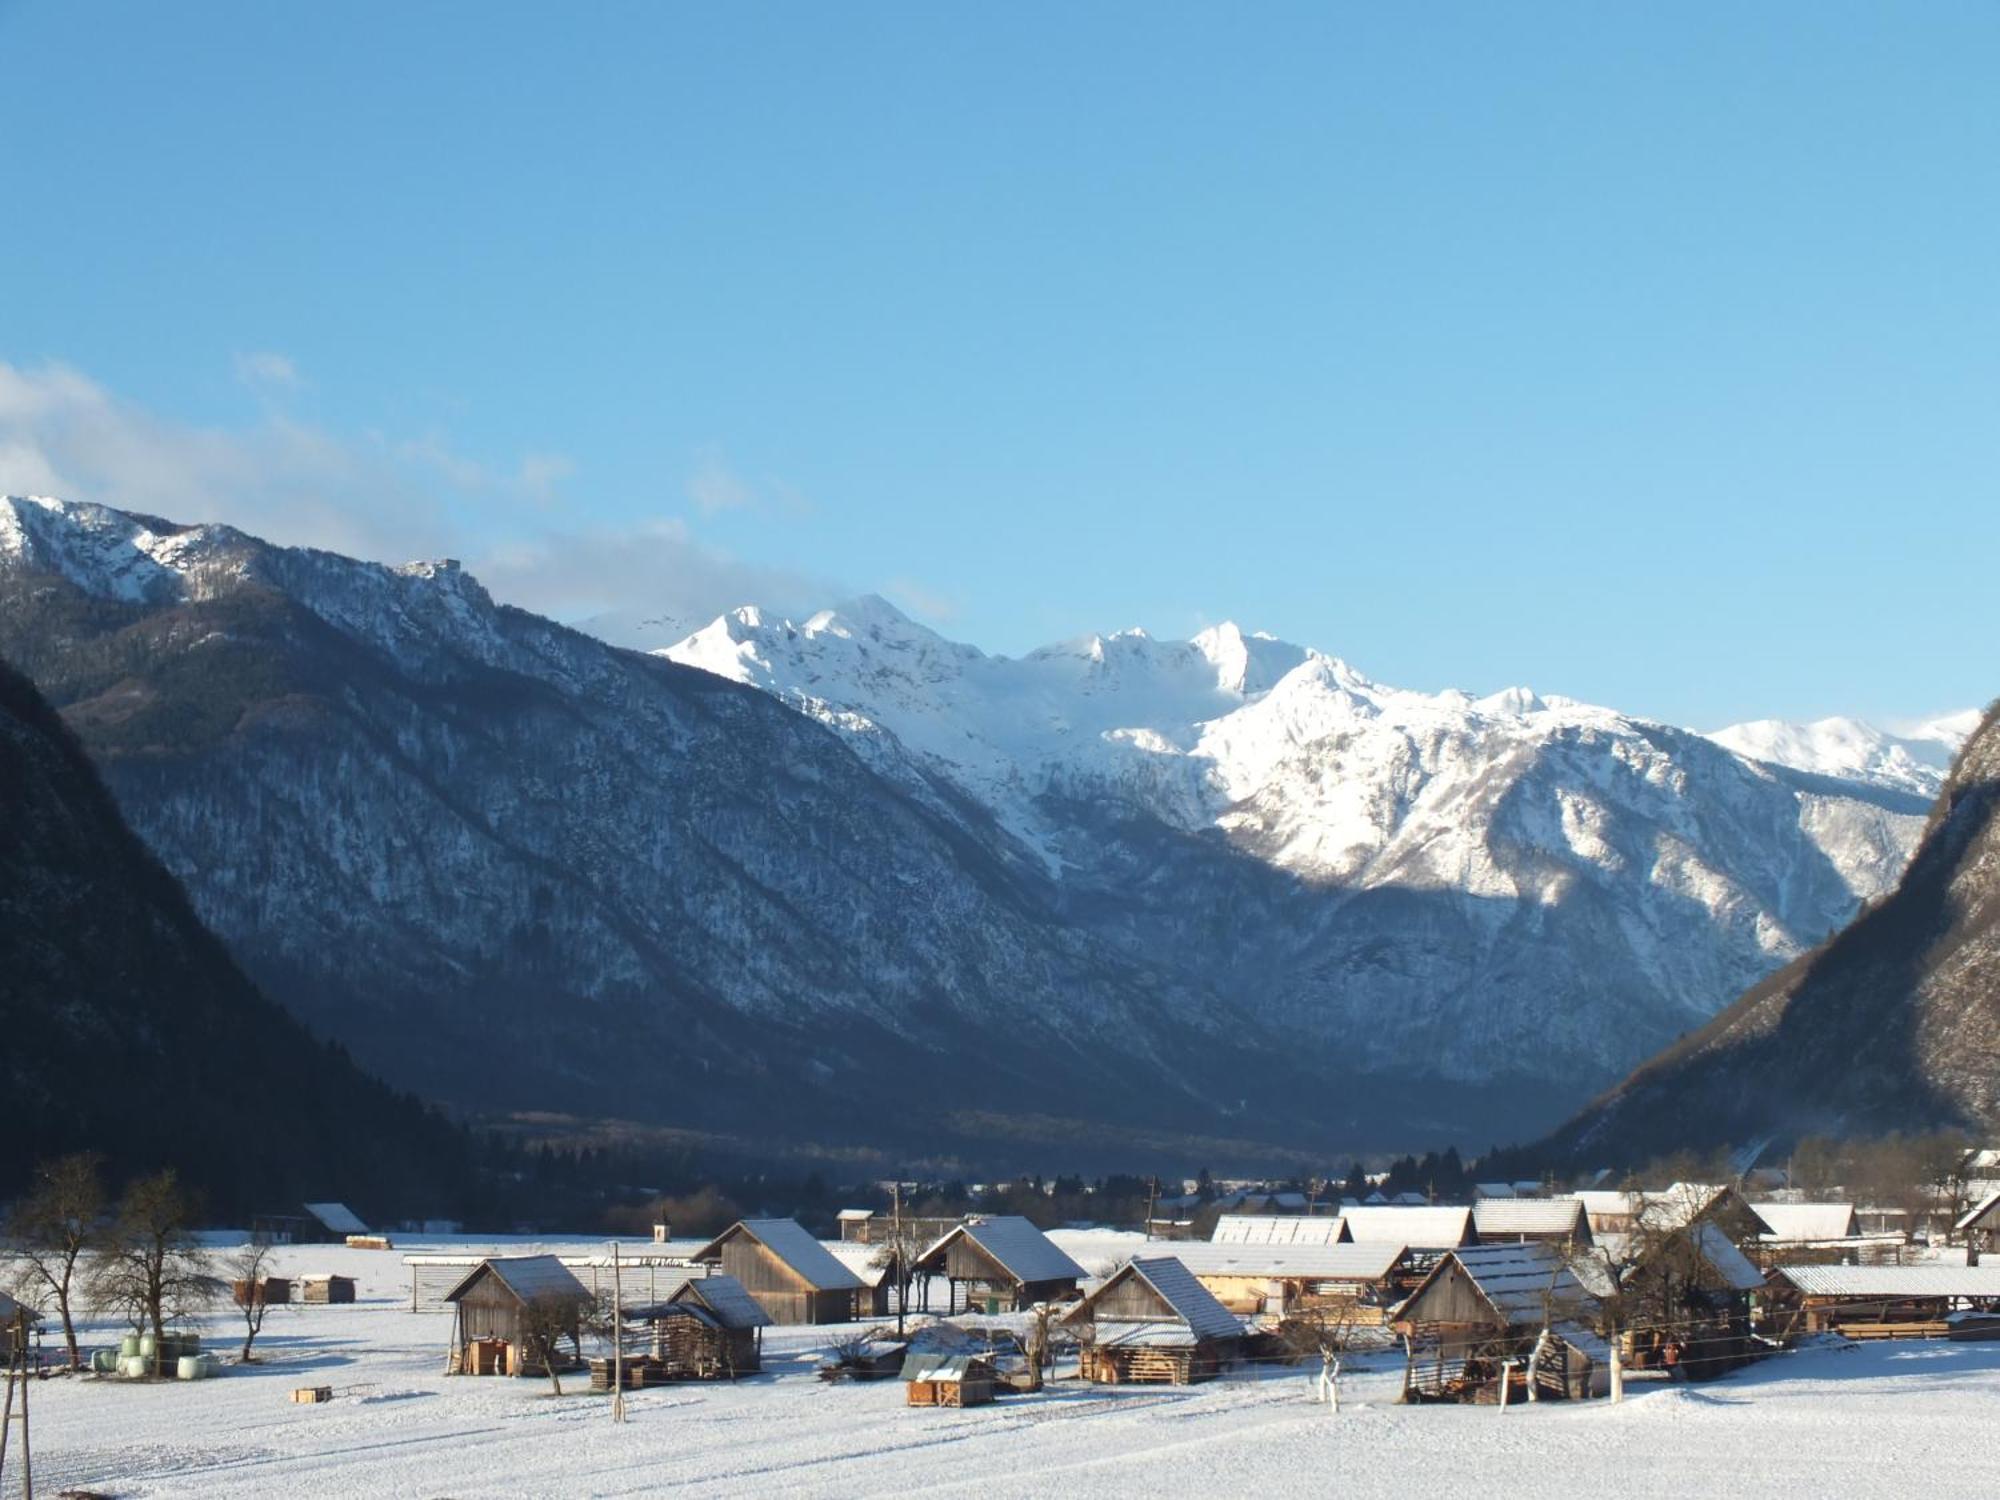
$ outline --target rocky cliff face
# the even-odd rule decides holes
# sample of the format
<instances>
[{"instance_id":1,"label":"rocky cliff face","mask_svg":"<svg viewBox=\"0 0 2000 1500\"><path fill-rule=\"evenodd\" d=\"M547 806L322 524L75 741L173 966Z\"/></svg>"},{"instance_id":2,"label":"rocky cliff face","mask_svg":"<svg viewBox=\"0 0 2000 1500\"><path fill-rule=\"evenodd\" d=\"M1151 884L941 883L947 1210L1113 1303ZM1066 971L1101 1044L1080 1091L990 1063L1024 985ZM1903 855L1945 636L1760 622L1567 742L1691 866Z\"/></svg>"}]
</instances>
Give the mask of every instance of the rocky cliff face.
<instances>
[{"instance_id":1,"label":"rocky cliff face","mask_svg":"<svg viewBox=\"0 0 2000 1500\"><path fill-rule=\"evenodd\" d=\"M1227 630L1190 644L1094 638L1009 664L936 639L881 605L833 628L738 620L700 666L622 651L492 601L453 564L387 568L79 504L0 501L0 636L90 746L128 818L255 977L394 1081L475 1106L564 1110L879 1139L973 1112L1047 1115L1356 1147L1446 1136L1483 1141L1545 1121L1832 928L1893 878L1921 821L1921 804L1898 792L1758 765L1696 736L1524 691L1487 700L1396 693L1319 654ZM773 671L760 681L741 664L746 642Z\"/></svg>"},{"instance_id":2,"label":"rocky cliff face","mask_svg":"<svg viewBox=\"0 0 2000 1500\"><path fill-rule=\"evenodd\" d=\"M222 1215L276 1209L312 1197L342 1196L373 1212L447 1212L472 1194L467 1143L459 1133L371 1080L259 993L195 916L181 888L128 830L80 745L28 681L0 662L0 1037L0 1081L8 1101L7 1150L0 1154L0 1197L19 1188L36 1160L70 1150L100 1150L117 1173L175 1166Z\"/></svg>"},{"instance_id":3,"label":"rocky cliff face","mask_svg":"<svg viewBox=\"0 0 2000 1500\"><path fill-rule=\"evenodd\" d=\"M1869 1135L1942 1126L2000 1129L2000 779L2000 714L1989 712L1951 767L1916 853L1896 889L1822 946L1755 986L1701 1031L1655 1058L1557 1133L1547 1150L1565 1159L1594 1162L1630 1161L1682 1145L1703 1147L1789 1141L1810 1133Z\"/></svg>"}]
</instances>

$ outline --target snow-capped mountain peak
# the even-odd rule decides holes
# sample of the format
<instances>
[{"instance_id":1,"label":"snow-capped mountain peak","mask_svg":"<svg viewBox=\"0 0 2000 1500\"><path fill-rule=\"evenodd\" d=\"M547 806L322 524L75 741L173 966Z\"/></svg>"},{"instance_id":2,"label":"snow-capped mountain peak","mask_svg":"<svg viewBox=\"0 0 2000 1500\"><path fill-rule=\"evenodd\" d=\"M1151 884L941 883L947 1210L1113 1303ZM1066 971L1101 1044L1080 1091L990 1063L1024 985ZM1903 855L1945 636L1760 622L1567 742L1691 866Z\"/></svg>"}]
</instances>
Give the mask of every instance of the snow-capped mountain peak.
<instances>
[{"instance_id":1,"label":"snow-capped mountain peak","mask_svg":"<svg viewBox=\"0 0 2000 1500\"><path fill-rule=\"evenodd\" d=\"M1930 797L1935 796L1956 754L1982 717L1978 710L1970 709L1927 720L1899 734L1855 718L1838 716L1802 723L1771 719L1742 723L1711 733L1708 738L1748 758L1824 776L1858 780Z\"/></svg>"}]
</instances>

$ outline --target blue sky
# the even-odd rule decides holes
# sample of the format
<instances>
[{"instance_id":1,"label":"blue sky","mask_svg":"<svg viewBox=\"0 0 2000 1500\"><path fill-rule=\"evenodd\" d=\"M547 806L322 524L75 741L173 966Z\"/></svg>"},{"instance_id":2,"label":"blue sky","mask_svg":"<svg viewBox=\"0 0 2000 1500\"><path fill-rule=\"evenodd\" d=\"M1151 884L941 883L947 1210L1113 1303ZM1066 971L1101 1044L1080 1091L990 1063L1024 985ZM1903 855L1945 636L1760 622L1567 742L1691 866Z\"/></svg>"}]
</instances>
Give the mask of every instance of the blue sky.
<instances>
[{"instance_id":1,"label":"blue sky","mask_svg":"<svg viewBox=\"0 0 2000 1500\"><path fill-rule=\"evenodd\" d=\"M1224 617L1324 648L1400 686L1537 686L1701 726L1761 715L1919 715L2000 694L1989 594L2000 521L2000 10L1988 4L1627 6L121 5L0 2L9 122L0 139L0 478L378 555L460 554L506 596L564 615L613 606L696 616L739 596L794 609L868 589L991 651L1135 624L1172 636Z\"/></svg>"}]
</instances>

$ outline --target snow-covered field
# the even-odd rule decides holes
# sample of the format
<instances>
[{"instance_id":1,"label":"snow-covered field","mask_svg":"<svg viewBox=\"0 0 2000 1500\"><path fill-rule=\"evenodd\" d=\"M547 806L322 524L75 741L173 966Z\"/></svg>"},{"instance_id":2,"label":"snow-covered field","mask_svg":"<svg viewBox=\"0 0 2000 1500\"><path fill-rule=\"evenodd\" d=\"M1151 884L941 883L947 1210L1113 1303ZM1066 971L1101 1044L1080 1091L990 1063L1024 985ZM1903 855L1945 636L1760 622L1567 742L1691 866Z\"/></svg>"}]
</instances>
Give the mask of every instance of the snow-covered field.
<instances>
[{"instance_id":1,"label":"snow-covered field","mask_svg":"<svg viewBox=\"0 0 2000 1500\"><path fill-rule=\"evenodd\" d=\"M1989 1432L2000 1417L2000 1344L1817 1345L1699 1388L1633 1384L1626 1402L1513 1408L1397 1407L1399 1361L1384 1356L1346 1379L1337 1415L1311 1403L1308 1371L1274 1369L1188 1389L1103 1389L1062 1381L1043 1394L962 1411L906 1408L900 1383L825 1386L810 1373L833 1329L769 1329L765 1375L732 1385L685 1385L630 1394L622 1427L579 1375L557 1399L544 1381L444 1377L449 1314L409 1312L405 1253L473 1246L402 1243L391 1253L312 1247L280 1251L278 1274L333 1270L359 1278L359 1304L272 1310L257 1346L263 1360L206 1382L153 1384L70 1377L36 1383L31 1401L37 1493L79 1486L116 1495L629 1496L670 1492L723 1496L915 1493L1313 1495L1520 1494L1561 1486L1572 1493L1634 1495L1958 1495L1991 1488ZM1057 1234L1093 1270L1136 1237ZM207 1346L233 1354L234 1310L222 1309L207 1324ZM291 1389L330 1384L331 1404L292 1406ZM506 1246L589 1254L603 1241Z\"/></svg>"}]
</instances>

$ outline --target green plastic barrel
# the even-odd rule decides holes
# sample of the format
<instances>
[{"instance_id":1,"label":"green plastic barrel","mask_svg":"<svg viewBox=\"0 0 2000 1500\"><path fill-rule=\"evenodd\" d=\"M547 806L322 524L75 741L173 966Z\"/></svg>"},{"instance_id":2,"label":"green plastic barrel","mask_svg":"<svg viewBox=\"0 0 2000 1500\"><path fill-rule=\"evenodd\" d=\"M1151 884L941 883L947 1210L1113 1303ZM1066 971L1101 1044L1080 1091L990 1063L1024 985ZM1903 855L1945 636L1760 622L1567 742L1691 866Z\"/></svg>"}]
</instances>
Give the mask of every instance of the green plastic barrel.
<instances>
[{"instance_id":1,"label":"green plastic barrel","mask_svg":"<svg viewBox=\"0 0 2000 1500\"><path fill-rule=\"evenodd\" d=\"M123 1336L118 1352L120 1358L127 1359L140 1355L141 1350L141 1342L139 1334L134 1333Z\"/></svg>"}]
</instances>

